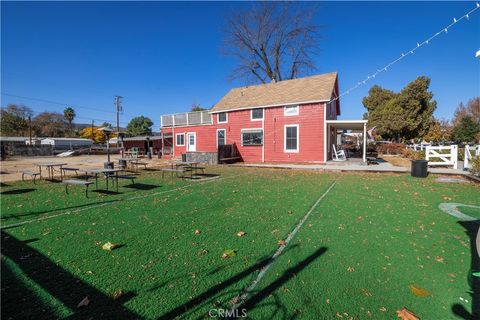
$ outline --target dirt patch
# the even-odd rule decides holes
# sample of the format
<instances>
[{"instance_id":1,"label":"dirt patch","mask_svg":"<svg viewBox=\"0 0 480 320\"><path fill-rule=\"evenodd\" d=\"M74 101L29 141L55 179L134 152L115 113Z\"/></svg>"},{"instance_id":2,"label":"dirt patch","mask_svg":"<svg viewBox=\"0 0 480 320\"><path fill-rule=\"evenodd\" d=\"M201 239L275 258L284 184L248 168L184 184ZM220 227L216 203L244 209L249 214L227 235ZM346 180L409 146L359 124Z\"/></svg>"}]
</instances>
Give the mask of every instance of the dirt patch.
<instances>
[{"instance_id":1,"label":"dirt patch","mask_svg":"<svg viewBox=\"0 0 480 320\"><path fill-rule=\"evenodd\" d=\"M381 158L386 161L393 165L393 166L410 168L411 166L411 160L398 156L382 155Z\"/></svg>"},{"instance_id":2,"label":"dirt patch","mask_svg":"<svg viewBox=\"0 0 480 320\"><path fill-rule=\"evenodd\" d=\"M21 180L21 171L28 170L35 172L39 171L35 163L50 162L67 163L66 167L78 168L80 171L90 169L103 168L103 164L107 159L106 155L81 155L79 156L65 157L61 158L57 157L20 157L10 158L0 163L1 168L0 173L0 179L1 183ZM155 158L150 160L146 158L143 158L138 161L147 162L147 168L152 168L166 165L167 161ZM118 165L119 155L111 155L111 161ZM55 174L59 174L57 171Z\"/></svg>"}]
</instances>

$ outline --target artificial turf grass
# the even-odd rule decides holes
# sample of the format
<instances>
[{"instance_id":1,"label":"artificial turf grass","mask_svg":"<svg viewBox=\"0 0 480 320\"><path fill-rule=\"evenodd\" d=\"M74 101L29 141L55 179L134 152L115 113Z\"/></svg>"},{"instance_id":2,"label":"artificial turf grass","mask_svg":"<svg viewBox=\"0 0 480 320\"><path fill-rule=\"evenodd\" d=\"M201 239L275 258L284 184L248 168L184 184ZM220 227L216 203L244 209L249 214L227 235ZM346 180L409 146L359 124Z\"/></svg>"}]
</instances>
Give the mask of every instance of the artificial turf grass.
<instances>
[{"instance_id":1,"label":"artificial turf grass","mask_svg":"<svg viewBox=\"0 0 480 320\"><path fill-rule=\"evenodd\" d=\"M141 199L145 207L141 206L138 201L122 204L116 203L104 208L93 209L86 214L66 216L9 230L14 234L19 234L24 239L33 234L49 237L47 256L55 262L61 263L67 270L85 279L84 273L93 270L92 263L105 263L103 270L96 265L94 272L87 277L90 283L106 292L111 292L119 287L126 291L136 291L140 288L145 289L140 298L129 301L126 305L141 312L143 316L154 318L179 304L187 302L189 297L185 291L191 291L191 295L204 291L235 274L241 273L246 266L254 265L259 258L270 255L270 247L286 234L309 205L295 201L284 201L285 193L293 193L297 200L316 196L316 187L321 185L316 177L301 180L299 175L274 177L271 173L252 176L244 175L240 178L202 186L193 192L182 190L183 195L168 195L162 207L162 215L157 217L158 199ZM123 241L127 246L111 253L112 261L105 261L106 252L101 252L95 242L107 241ZM242 260L225 261L220 259L221 251L234 246L241 254ZM107 238L89 239L106 228ZM243 239L236 237L235 233L242 229L249 233ZM34 242L30 245L41 251L46 251L41 242ZM155 260L155 255L160 255L159 260L164 260L162 268L153 269L159 262ZM196 257L203 246L209 250L208 254ZM194 235L194 227L202 230L201 235ZM240 290L245 284L233 282ZM208 298L211 302L217 294L211 294ZM271 242L269 246L265 245L264 238ZM201 272L206 272L211 275L205 278ZM197 280L192 280L194 273L198 275ZM169 287L165 289L164 282L169 282ZM202 282L203 286L197 285L195 281ZM204 308L199 314L209 311ZM259 216L264 211L267 215ZM205 246L201 241L205 238Z\"/></svg>"},{"instance_id":2,"label":"artificial turf grass","mask_svg":"<svg viewBox=\"0 0 480 320\"><path fill-rule=\"evenodd\" d=\"M362 184L347 175L338 178L338 185L319 207L317 212L311 217L309 227L302 229L296 239L297 250L280 258L258 290L262 298L262 291L271 291L271 284L277 281L277 290L270 296L258 302L261 307L249 311L249 316L255 319L267 318L272 315L281 318L297 317L311 319L318 317L328 319L335 317L349 319L392 319L396 317L395 310L400 310L405 306L424 319L454 319L453 307L459 303L471 313L473 299L480 299L478 286L474 297L468 293L472 289L467 281L471 259L470 244L462 226L456 223L454 218L438 210L438 204L449 198L455 202L478 205L479 187L474 185L462 186L429 183L433 180L417 180L407 176L389 177L365 176ZM311 262L307 269L295 269L295 263L305 260L323 248L327 248L326 252ZM413 284L430 290L433 296L423 298L414 296L408 286ZM340 201L344 196L357 205ZM477 309L473 318L480 316ZM468 304L458 298L468 299ZM397 188L400 182L403 188ZM282 277L285 281L278 283Z\"/></svg>"},{"instance_id":3,"label":"artificial turf grass","mask_svg":"<svg viewBox=\"0 0 480 320\"><path fill-rule=\"evenodd\" d=\"M414 196L418 209L431 208L446 197L454 201L475 204L478 187L471 185L463 187L456 193L452 185L432 183L431 179L415 180L405 176L375 175L329 175L310 172L232 169L224 171L223 176L241 174L238 178L219 181L182 190L179 195L171 194L114 204L77 215L67 216L7 230L9 234L22 240L37 237L41 240L27 244L63 269L106 296L120 288L136 296L121 305L135 316L150 319L178 315L182 318L198 318L206 314L210 308L217 306L229 307L231 299L253 280L255 272L277 247L277 241L285 236L334 179L338 180L338 184L308 221L289 247L258 287L275 297L274 306L284 314L314 319L335 317L335 313L342 311L361 319L371 310L372 318L392 318L397 297L401 296L395 291L382 291L383 283L379 282L371 289L372 297L363 299L354 294L365 289L370 282L376 282L375 274L384 261L378 254L390 250L395 260L397 249L381 242L385 234L371 239L372 230L392 228L391 220L383 216L389 214L399 219L395 226L411 238L418 225L403 207ZM85 311L69 310L78 316L87 311L94 314L113 315L124 311L117 305L99 307L95 302L105 298L96 292L94 302ZM249 312L251 318L263 318L271 312L270 298L266 297ZM376 259L370 261L365 255L365 248L357 250L352 238L359 234L368 236L368 248ZM373 264L371 269L353 266L356 271L346 274L355 280L347 278L342 282L348 262L358 256L365 259L364 265ZM108 253L100 251L98 243L113 241L127 244L124 248ZM350 231L351 212L366 210L356 230ZM456 230L454 219L446 223L459 243L467 239L463 233ZM219 258L224 249L238 249L238 256L225 260ZM82 291L92 290L82 284L79 288L69 288L79 301L83 298ZM423 199L423 193L415 190L427 188L436 196ZM463 279L464 266L469 264L464 260L455 279ZM380 296L387 312L375 310ZM321 301L327 288L331 296L329 304ZM57 282L47 273L43 285ZM426 246L421 236L416 241L420 251ZM57 304L51 308L60 315L65 313ZM328 215L325 210L335 208L340 214ZM242 230L248 234L240 238L234 234ZM42 301L51 301L49 294L40 297ZM284 271L289 269L298 275L292 276ZM391 274L389 269L386 274L395 278L396 270ZM367 207L361 206L361 200L367 201ZM356 310L363 304L367 310ZM195 229L202 230L199 235L194 234ZM434 276L438 267L433 263ZM403 263L404 257L399 257L398 263ZM282 313L278 313L275 318L283 318ZM350 234L345 242L346 230ZM318 266L324 269L319 275ZM201 255L203 249L210 251ZM372 221L366 225L361 222Z\"/></svg>"}]
</instances>

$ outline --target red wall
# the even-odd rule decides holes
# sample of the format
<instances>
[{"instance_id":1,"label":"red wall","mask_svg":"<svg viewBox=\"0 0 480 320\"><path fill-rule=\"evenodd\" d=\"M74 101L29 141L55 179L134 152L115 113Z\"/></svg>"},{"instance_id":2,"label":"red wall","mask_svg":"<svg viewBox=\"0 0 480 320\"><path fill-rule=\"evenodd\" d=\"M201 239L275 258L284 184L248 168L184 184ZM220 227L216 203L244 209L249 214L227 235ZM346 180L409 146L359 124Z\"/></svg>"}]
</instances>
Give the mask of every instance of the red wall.
<instances>
[{"instance_id":1,"label":"red wall","mask_svg":"<svg viewBox=\"0 0 480 320\"><path fill-rule=\"evenodd\" d=\"M299 106L299 115L293 116L284 116L284 107L264 108L264 121L250 121L250 110L232 111L228 113L228 122L218 124L217 115L213 114L213 125L180 127L163 129L164 134L173 132L174 142L174 156L179 157L186 152L186 146L176 146L176 134L181 133L196 132L197 151L210 152L217 152L216 129L226 129L226 144L236 144L243 161L248 162L262 162L262 148L265 162L300 162L321 163L325 162L324 155L324 130L325 104L318 103ZM284 152L285 124L299 124L299 153ZM263 125L264 131L264 146L242 146L241 139L241 129L249 129L262 128Z\"/></svg>"}]
</instances>

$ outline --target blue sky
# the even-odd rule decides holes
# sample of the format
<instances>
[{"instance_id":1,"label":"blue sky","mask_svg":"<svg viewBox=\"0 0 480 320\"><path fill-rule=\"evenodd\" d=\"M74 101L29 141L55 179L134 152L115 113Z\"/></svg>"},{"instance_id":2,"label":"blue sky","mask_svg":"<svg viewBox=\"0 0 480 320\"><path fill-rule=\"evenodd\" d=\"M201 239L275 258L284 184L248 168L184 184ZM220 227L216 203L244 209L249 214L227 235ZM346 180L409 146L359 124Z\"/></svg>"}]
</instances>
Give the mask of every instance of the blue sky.
<instances>
[{"instance_id":1,"label":"blue sky","mask_svg":"<svg viewBox=\"0 0 480 320\"><path fill-rule=\"evenodd\" d=\"M125 126L133 116L144 115L153 119L157 131L161 114L188 111L194 101L209 108L233 87L243 85L242 81L229 82L228 77L237 61L221 54L223 19L226 13L247 4L236 2L1 2L1 92L74 105L78 116L77 122L89 123L93 117L97 124L104 120L114 123L115 118L113 101L115 94L124 96L124 113L121 117L121 125ZM316 20L322 26L321 54L315 58L319 73L339 71L340 91L344 91L377 69L394 59L474 7L476 2L321 2ZM365 111L361 101L373 83L394 90L399 90L410 81L421 75L432 77L431 88L438 103L437 117L451 118L458 103L480 95L480 59L475 59L474 54L480 47L480 9L467 21L463 21L380 76L342 99L342 119L360 118ZM62 111L65 106L3 95L1 105L5 106L9 103L22 103L37 111Z\"/></svg>"}]
</instances>

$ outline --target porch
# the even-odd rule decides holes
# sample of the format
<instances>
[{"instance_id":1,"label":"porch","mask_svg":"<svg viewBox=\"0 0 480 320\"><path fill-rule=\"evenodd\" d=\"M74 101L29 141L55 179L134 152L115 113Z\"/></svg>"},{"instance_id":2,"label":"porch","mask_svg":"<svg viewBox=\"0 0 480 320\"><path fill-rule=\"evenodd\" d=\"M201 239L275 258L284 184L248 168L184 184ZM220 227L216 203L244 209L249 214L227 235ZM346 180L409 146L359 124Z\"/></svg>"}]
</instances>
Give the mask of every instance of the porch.
<instances>
[{"instance_id":1,"label":"porch","mask_svg":"<svg viewBox=\"0 0 480 320\"><path fill-rule=\"evenodd\" d=\"M326 164L345 165L367 165L367 128L368 120L326 120L326 131L325 140L326 144L325 153ZM341 149L344 152L347 160L337 161L335 155L335 151L339 152ZM351 148L345 148L345 146L351 146Z\"/></svg>"}]
</instances>

